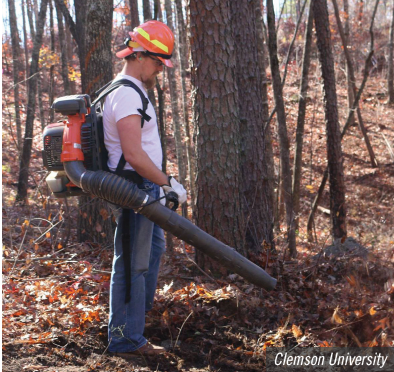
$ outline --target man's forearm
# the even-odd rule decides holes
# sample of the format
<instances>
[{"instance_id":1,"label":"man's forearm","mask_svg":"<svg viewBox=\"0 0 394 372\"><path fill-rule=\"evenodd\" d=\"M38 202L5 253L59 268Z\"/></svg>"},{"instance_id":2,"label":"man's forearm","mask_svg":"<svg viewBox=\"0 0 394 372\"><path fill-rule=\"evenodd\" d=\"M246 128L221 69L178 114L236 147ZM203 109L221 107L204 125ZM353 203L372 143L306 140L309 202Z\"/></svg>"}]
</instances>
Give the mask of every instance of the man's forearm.
<instances>
[{"instance_id":1,"label":"man's forearm","mask_svg":"<svg viewBox=\"0 0 394 372\"><path fill-rule=\"evenodd\" d=\"M133 156L126 157L126 161L132 166L139 175L147 179L160 186L168 183L168 176L165 174L154 164L145 151L141 150L140 152L132 155Z\"/></svg>"}]
</instances>

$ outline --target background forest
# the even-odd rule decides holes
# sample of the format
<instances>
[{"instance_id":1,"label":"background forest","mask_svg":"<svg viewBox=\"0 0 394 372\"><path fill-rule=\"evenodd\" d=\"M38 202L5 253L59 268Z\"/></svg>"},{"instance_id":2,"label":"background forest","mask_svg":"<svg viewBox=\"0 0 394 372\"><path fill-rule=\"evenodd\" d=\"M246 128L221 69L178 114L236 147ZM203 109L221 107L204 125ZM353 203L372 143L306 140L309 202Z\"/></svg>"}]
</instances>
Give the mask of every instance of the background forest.
<instances>
[{"instance_id":1,"label":"background forest","mask_svg":"<svg viewBox=\"0 0 394 372\"><path fill-rule=\"evenodd\" d=\"M3 371L263 371L266 347L394 346L394 213L394 129L393 47L394 43L394 3L390 0L288 0L280 1L180 0L3 0L2 58L3 302ZM120 71L123 62L115 57L128 31L149 18L165 22L175 33L174 69L166 69L148 95L157 112L164 154L163 169L186 186L189 196L187 204L179 212L199 227L255 262L279 281L275 290L268 292L253 285L167 233L167 253L161 268L155 308L147 317L146 334L153 342L168 347L168 354L148 360L137 358L131 363L106 354L109 283L113 250L113 217L105 202L90 197L55 199L44 182L48 172L42 165L42 132L47 125L65 119L49 109L54 99L65 95L85 93L92 95Z\"/></svg>"}]
</instances>

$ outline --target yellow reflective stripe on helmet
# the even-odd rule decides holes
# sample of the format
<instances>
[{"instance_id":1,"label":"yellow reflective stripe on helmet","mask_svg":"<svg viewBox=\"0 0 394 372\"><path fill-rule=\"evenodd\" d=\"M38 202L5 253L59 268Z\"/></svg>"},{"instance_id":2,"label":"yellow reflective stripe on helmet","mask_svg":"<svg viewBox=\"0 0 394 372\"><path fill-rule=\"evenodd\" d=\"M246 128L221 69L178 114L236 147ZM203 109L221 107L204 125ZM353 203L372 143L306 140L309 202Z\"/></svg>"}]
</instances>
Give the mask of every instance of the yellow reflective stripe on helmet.
<instances>
[{"instance_id":1,"label":"yellow reflective stripe on helmet","mask_svg":"<svg viewBox=\"0 0 394 372\"><path fill-rule=\"evenodd\" d=\"M146 39L159 48L167 53L168 53L168 47L159 41L157 40L152 40L151 41L150 36L144 29L140 28L136 28L135 31L137 32Z\"/></svg>"},{"instance_id":2,"label":"yellow reflective stripe on helmet","mask_svg":"<svg viewBox=\"0 0 394 372\"><path fill-rule=\"evenodd\" d=\"M132 48L136 48L140 47L140 44L136 43L138 42L129 41L127 45L127 46Z\"/></svg>"}]
</instances>

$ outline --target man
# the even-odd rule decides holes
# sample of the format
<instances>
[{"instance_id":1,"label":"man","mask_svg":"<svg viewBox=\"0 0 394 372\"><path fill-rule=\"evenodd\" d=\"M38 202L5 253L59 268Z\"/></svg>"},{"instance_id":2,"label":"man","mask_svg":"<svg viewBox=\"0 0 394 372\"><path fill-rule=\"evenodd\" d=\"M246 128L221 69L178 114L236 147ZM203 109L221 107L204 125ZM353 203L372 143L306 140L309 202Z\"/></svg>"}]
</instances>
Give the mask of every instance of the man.
<instances>
[{"instance_id":1,"label":"man","mask_svg":"<svg viewBox=\"0 0 394 372\"><path fill-rule=\"evenodd\" d=\"M156 21L149 21L133 29L125 41L127 48L117 53L117 57L125 59L124 67L115 80L125 79L134 83L138 87L121 86L108 95L105 100L103 117L105 144L108 151L108 166L110 170L136 183L138 187L154 198L159 199L161 192L165 194L167 200L176 204L186 202L186 190L173 178L161 172L162 152L155 111L149 100L145 111L140 93L147 97L146 89L152 88L155 84L157 75L163 71L164 66L172 67L171 58L174 42L174 37L170 29L163 23ZM143 216L131 210L123 210L117 206L112 206L117 224L115 235L115 248L110 288L109 351L125 357L135 354L150 355L164 353L164 348L150 344L143 335L145 324L145 313L152 308L161 256L165 250L164 232L156 225Z\"/></svg>"}]
</instances>

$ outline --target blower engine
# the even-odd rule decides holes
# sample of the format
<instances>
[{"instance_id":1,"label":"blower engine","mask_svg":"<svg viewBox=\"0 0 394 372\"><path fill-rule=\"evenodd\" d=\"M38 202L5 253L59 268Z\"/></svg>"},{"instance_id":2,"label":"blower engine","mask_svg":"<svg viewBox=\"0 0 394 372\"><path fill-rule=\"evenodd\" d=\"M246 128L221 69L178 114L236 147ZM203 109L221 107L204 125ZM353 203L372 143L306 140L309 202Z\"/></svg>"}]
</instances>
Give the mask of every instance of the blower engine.
<instances>
[{"instance_id":1,"label":"blower engine","mask_svg":"<svg viewBox=\"0 0 394 372\"><path fill-rule=\"evenodd\" d=\"M81 155L79 150L81 150L83 155L83 163L86 169L94 171L103 168L100 155L99 137L96 119L97 117L97 111L91 112L91 104L89 95L76 95L70 96L62 97L54 101L52 107L55 111L65 116L69 116L69 122L65 121L48 125L44 130L43 135L44 148L43 151L43 157L44 167L50 172L46 179L47 184L55 197L62 198L72 196L87 195L82 189L70 182L65 171L63 163L64 159L74 155L79 161ZM74 125L80 126L80 143L74 142L74 148L71 144L63 143L63 135L65 130L69 131L70 122ZM62 158L63 146L66 147Z\"/></svg>"},{"instance_id":2,"label":"blower engine","mask_svg":"<svg viewBox=\"0 0 394 372\"><path fill-rule=\"evenodd\" d=\"M45 128L43 136L44 144L43 157L45 166L50 172L46 180L53 194L58 197L65 197L84 194L90 194L127 209L131 209L141 214L175 236L198 249L219 262L230 270L235 272L250 282L267 290L274 289L277 281L264 270L240 254L234 249L222 243L196 226L188 220L170 209L157 202L133 183L105 170L106 163L103 156L106 150L103 145L102 117L95 105L98 99L91 104L89 95L76 95L59 98L53 103L52 107L55 111L69 117L62 123L52 124Z\"/></svg>"}]
</instances>

